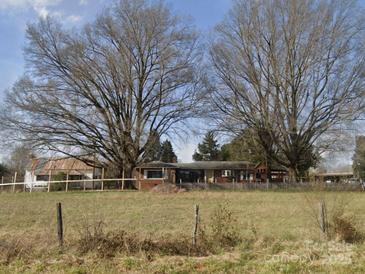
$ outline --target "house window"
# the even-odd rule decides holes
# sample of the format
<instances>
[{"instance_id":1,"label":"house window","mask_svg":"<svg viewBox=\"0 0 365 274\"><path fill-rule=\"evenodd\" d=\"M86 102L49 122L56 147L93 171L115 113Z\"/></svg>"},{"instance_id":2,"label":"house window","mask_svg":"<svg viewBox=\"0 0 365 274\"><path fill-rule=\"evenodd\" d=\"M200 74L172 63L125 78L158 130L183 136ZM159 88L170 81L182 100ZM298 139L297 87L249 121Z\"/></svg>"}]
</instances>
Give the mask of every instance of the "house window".
<instances>
[{"instance_id":1,"label":"house window","mask_svg":"<svg viewBox=\"0 0 365 274\"><path fill-rule=\"evenodd\" d=\"M49 175L37 175L36 177L36 181L48 181L49 179Z\"/></svg>"},{"instance_id":2,"label":"house window","mask_svg":"<svg viewBox=\"0 0 365 274\"><path fill-rule=\"evenodd\" d=\"M228 177L232 176L232 170L222 170L222 177Z\"/></svg>"},{"instance_id":3,"label":"house window","mask_svg":"<svg viewBox=\"0 0 365 274\"><path fill-rule=\"evenodd\" d=\"M145 174L144 174L146 179L150 179L163 178L162 170L145 170Z\"/></svg>"}]
</instances>

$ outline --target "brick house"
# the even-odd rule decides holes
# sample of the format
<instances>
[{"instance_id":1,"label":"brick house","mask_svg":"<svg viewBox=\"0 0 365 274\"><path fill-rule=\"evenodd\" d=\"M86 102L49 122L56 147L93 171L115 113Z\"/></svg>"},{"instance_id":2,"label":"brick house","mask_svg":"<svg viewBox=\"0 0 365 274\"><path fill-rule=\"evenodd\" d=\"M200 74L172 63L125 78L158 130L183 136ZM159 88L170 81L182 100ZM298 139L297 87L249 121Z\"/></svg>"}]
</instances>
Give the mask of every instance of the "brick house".
<instances>
[{"instance_id":1,"label":"brick house","mask_svg":"<svg viewBox=\"0 0 365 274\"><path fill-rule=\"evenodd\" d=\"M264 163L260 163L255 166L255 168L256 172L255 177L256 182L267 182L267 179L269 179L269 182L279 183L284 182L288 179L288 173L287 169L279 165L274 165L268 166Z\"/></svg>"},{"instance_id":2,"label":"brick house","mask_svg":"<svg viewBox=\"0 0 365 274\"><path fill-rule=\"evenodd\" d=\"M244 161L200 161L189 163L165 163L157 161L141 165L135 168L134 172L134 176L136 179L136 183L135 187L139 189L149 189L164 182L175 184L178 183L200 183L240 183L255 182L255 166L251 163Z\"/></svg>"}]
</instances>

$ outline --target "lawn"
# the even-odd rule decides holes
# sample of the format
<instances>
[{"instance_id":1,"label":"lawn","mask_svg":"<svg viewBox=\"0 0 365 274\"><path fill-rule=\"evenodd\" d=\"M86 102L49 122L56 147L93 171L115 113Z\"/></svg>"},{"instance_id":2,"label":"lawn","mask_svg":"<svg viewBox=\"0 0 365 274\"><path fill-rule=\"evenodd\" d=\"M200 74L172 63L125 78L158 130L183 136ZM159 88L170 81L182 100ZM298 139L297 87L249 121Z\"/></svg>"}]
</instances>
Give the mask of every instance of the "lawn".
<instances>
[{"instance_id":1,"label":"lawn","mask_svg":"<svg viewBox=\"0 0 365 274\"><path fill-rule=\"evenodd\" d=\"M213 192L196 191L174 194L158 194L147 192L125 192L20 193L0 193L0 272L11 273L17 272L36 273L44 272L61 273L118 273L122 272L145 273L190 273L194 272L211 273L231 272L235 273L250 272L269 273L276 272L289 273L326 272L349 273L365 271L365 246L362 242L352 243L345 243L335 239L328 240L322 234L313 216L317 214L319 198L324 199L327 203L329 215L340 204L345 204L345 214L353 217L356 227L362 232L365 222L365 197L363 193L350 192ZM143 238L160 239L167 237L191 237L194 221L194 207L197 203L200 207L201 228L208 231L212 225L211 219L221 204L232 214L232 225L243 241L233 247L222 249L214 254L203 256L146 255L142 252L131 255L120 253L105 257L95 252L80 253L78 246L80 237L101 223L105 233L124 230ZM56 220L56 202L62 202L65 233L65 243L62 249L58 248Z\"/></svg>"}]
</instances>

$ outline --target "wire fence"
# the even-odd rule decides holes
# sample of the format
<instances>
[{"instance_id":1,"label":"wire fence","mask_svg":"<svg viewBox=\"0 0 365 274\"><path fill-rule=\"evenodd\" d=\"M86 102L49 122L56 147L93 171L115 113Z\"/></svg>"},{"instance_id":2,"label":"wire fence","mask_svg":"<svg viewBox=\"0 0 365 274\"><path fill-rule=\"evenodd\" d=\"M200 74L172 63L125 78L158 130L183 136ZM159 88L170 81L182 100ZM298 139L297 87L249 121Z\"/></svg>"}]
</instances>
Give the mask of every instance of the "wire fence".
<instances>
[{"instance_id":1,"label":"wire fence","mask_svg":"<svg viewBox=\"0 0 365 274\"><path fill-rule=\"evenodd\" d=\"M365 191L365 185L361 183L352 184L348 183L330 183L332 184L317 182L312 182L290 183L276 183L272 182L266 183L260 183L253 182L249 183L181 183L177 185L188 190L229 190L233 191L235 190L240 191L259 190L296 191L309 191L314 190L337 191Z\"/></svg>"},{"instance_id":2,"label":"wire fence","mask_svg":"<svg viewBox=\"0 0 365 274\"><path fill-rule=\"evenodd\" d=\"M16 182L13 176L12 181L2 179L0 186L0 191L9 192L30 192L45 191L49 192L60 191L88 191L93 190L97 191L112 190L119 190L132 189L139 190L148 189L151 187L145 188L144 184L148 184L148 180L142 180L135 178L114 178L92 179L65 180L25 182ZM323 183L315 182L287 183L273 183L275 182L261 183L254 182L246 183L177 183L176 185L187 190L213 190L246 191L253 190L302 191L320 190L333 191L365 191L365 186L363 183ZM157 178L153 180L153 185L164 183L164 179L156 183Z\"/></svg>"}]
</instances>

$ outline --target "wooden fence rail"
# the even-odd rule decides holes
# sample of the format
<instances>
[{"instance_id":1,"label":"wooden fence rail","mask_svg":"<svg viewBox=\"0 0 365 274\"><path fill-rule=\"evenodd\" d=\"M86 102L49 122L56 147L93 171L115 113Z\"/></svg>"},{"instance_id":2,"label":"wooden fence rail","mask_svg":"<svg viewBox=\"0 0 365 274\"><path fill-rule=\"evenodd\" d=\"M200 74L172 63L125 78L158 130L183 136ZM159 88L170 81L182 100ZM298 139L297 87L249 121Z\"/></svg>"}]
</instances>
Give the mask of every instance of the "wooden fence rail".
<instances>
[{"instance_id":1,"label":"wooden fence rail","mask_svg":"<svg viewBox=\"0 0 365 274\"><path fill-rule=\"evenodd\" d=\"M135 182L139 180L135 178L113 178L105 179L107 178L95 179L88 179L68 180L68 177L66 180L62 180L52 181L51 180L38 182L17 182L13 179L11 183L0 183L0 189L3 190L6 186L10 187L12 192L15 192L15 186L23 186L23 191L29 189L32 193L32 189L43 188L50 192L50 186L53 184L65 184L65 191L68 191L70 186L74 183L83 183L83 190L87 190L86 189L85 183L94 183L101 182L101 190L105 190L104 189L105 182L121 182L121 189L124 190L125 186L125 182Z\"/></svg>"}]
</instances>

